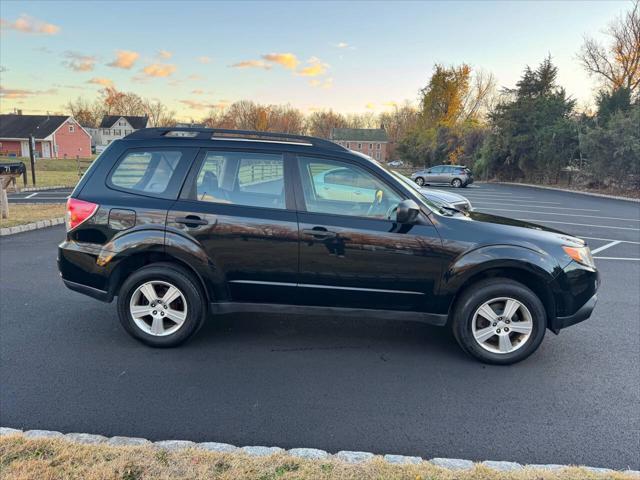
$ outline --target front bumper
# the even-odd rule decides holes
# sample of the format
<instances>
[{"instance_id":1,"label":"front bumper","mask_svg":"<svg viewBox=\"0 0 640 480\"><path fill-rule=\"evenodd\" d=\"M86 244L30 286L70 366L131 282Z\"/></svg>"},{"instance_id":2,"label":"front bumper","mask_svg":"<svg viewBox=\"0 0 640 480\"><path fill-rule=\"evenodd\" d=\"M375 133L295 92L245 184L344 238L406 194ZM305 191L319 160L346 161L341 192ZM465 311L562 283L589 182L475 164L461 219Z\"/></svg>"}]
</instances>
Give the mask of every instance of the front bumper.
<instances>
[{"instance_id":1,"label":"front bumper","mask_svg":"<svg viewBox=\"0 0 640 480\"><path fill-rule=\"evenodd\" d=\"M562 329L583 321L590 317L594 309L597 302L597 294L594 294L588 301L573 314L568 316L562 317L556 317L554 324L554 331L558 331Z\"/></svg>"}]
</instances>

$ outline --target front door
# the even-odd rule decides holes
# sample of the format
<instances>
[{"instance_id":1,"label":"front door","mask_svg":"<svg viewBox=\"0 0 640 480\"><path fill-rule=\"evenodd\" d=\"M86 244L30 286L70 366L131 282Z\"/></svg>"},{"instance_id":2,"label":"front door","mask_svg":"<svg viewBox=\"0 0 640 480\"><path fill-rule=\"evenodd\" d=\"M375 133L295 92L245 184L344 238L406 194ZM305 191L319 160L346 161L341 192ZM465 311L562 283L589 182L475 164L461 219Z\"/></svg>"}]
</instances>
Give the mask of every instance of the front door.
<instances>
[{"instance_id":1,"label":"front door","mask_svg":"<svg viewBox=\"0 0 640 480\"><path fill-rule=\"evenodd\" d=\"M426 217L417 225L401 225L395 222L394 207L404 199L403 194L385 182L375 171L344 160L315 157L299 157L298 164L301 189L295 194L298 200L300 237L299 301L311 305L363 308L428 311L432 304L435 285L441 270L440 260L441 242L436 230Z\"/></svg>"},{"instance_id":2,"label":"front door","mask_svg":"<svg viewBox=\"0 0 640 480\"><path fill-rule=\"evenodd\" d=\"M210 268L216 269L216 277L222 277L226 285L229 299L235 301L269 303L289 303L294 296L298 267L298 225L293 198L285 192L285 173L288 168L283 154L208 150L201 152L179 199L169 213L166 225L171 228L178 228L204 248L210 260Z\"/></svg>"}]
</instances>

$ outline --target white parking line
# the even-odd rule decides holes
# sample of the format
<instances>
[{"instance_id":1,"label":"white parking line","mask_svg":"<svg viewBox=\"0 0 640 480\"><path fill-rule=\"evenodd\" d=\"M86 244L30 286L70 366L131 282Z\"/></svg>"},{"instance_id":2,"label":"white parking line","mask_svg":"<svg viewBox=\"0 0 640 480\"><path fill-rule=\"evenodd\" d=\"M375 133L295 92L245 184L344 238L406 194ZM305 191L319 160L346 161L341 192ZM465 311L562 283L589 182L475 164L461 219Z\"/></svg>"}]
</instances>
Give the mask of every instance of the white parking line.
<instances>
[{"instance_id":1,"label":"white parking line","mask_svg":"<svg viewBox=\"0 0 640 480\"><path fill-rule=\"evenodd\" d=\"M518 218L520 220L531 222L541 222L548 223L569 225L591 227L602 228L623 230L627 230L636 231L640 232L640 228L622 227L603 225L584 224L578 223L574 223L558 221L554 221L538 219Z\"/></svg>"},{"instance_id":2,"label":"white parking line","mask_svg":"<svg viewBox=\"0 0 640 480\"><path fill-rule=\"evenodd\" d=\"M566 205L566 203L540 201L534 200L531 201L527 200L517 200L509 198L510 199L504 199L505 201L509 201L513 200L520 203L525 204L532 204L527 206L531 206L533 207L539 204L554 205ZM500 200L500 198L482 199L476 199L472 197L466 197L475 203L482 203L483 201L496 200ZM504 201L498 204L500 205L504 205Z\"/></svg>"},{"instance_id":3,"label":"white parking line","mask_svg":"<svg viewBox=\"0 0 640 480\"><path fill-rule=\"evenodd\" d=\"M636 219L616 217L607 217L595 216L591 214L572 214L557 212L542 212L522 210L513 209L491 208L485 208L484 210L498 211L511 212L532 213L538 215L551 215L560 216L583 217L587 217L601 219L607 219L629 221L640 222L640 219Z\"/></svg>"},{"instance_id":4,"label":"white parking line","mask_svg":"<svg viewBox=\"0 0 640 480\"><path fill-rule=\"evenodd\" d=\"M613 241L600 247L591 251L592 254L595 254L600 252L604 250L619 244L622 243L619 241Z\"/></svg>"},{"instance_id":5,"label":"white parking line","mask_svg":"<svg viewBox=\"0 0 640 480\"><path fill-rule=\"evenodd\" d=\"M616 260L635 261L640 261L640 258L634 258L616 257L593 257L594 259L601 260Z\"/></svg>"},{"instance_id":6,"label":"white parking line","mask_svg":"<svg viewBox=\"0 0 640 480\"><path fill-rule=\"evenodd\" d=\"M617 240L608 238L592 237L588 237L583 236L579 237L582 238L592 240L611 241L618 241L622 243L625 243L636 244L640 245L640 242L635 241L621 240Z\"/></svg>"},{"instance_id":7,"label":"white parking line","mask_svg":"<svg viewBox=\"0 0 640 480\"><path fill-rule=\"evenodd\" d=\"M518 204L509 202L509 206L524 207L531 207L549 209L559 209L563 210L582 211L598 212L601 210L593 209L587 209L567 207L544 206L542 205L534 205ZM474 201L473 204L476 205L502 205L502 204L479 202Z\"/></svg>"},{"instance_id":8,"label":"white parking line","mask_svg":"<svg viewBox=\"0 0 640 480\"><path fill-rule=\"evenodd\" d=\"M23 198L27 199L31 198L37 195L38 195L39 192L34 192L36 193L33 193Z\"/></svg>"}]
</instances>

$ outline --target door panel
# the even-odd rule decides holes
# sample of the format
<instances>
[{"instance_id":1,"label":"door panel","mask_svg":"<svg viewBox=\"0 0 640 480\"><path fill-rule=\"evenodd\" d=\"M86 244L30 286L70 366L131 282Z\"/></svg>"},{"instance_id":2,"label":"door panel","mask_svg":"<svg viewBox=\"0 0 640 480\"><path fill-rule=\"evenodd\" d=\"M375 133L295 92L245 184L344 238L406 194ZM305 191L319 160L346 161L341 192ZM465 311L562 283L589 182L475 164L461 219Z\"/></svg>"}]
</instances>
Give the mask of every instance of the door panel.
<instances>
[{"instance_id":1,"label":"door panel","mask_svg":"<svg viewBox=\"0 0 640 480\"><path fill-rule=\"evenodd\" d=\"M289 303L297 282L298 264L298 224L295 210L286 208L293 201L286 198L284 184L286 166L283 156L256 152L233 152L207 151L201 153L198 167L190 173L181 198L174 205L167 218L167 226L192 239L205 251L209 259L211 269L217 270L216 276L225 282L230 299L236 301L276 303Z\"/></svg>"},{"instance_id":2,"label":"door panel","mask_svg":"<svg viewBox=\"0 0 640 480\"><path fill-rule=\"evenodd\" d=\"M432 224L404 226L391 221L301 212L299 218L301 235L300 240L300 270L299 274L300 302L313 305L406 310L422 310L427 312L432 303L436 281L441 271L441 240ZM319 231L315 235L309 231Z\"/></svg>"},{"instance_id":3,"label":"door panel","mask_svg":"<svg viewBox=\"0 0 640 480\"><path fill-rule=\"evenodd\" d=\"M417 225L401 225L395 222L394 208L404 197L372 170L342 160L307 157L299 157L298 165L301 188L296 193L296 199L302 202L298 215L300 234L299 302L312 305L365 308L427 311L433 300L434 287L441 270L441 240L436 230L425 217ZM341 197L329 200L324 196L323 187L327 183L318 172L334 172L349 169L349 174L341 173L343 191ZM372 190L373 197L369 202L349 201L348 191L357 192L363 189Z\"/></svg>"}]
</instances>

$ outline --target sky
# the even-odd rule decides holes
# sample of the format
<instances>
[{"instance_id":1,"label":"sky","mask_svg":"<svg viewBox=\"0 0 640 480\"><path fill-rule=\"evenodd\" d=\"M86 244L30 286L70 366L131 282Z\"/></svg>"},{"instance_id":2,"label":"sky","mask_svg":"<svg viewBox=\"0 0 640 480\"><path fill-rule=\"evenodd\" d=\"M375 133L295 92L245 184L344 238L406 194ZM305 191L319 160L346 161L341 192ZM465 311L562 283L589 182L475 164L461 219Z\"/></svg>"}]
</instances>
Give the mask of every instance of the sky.
<instances>
[{"instance_id":1,"label":"sky","mask_svg":"<svg viewBox=\"0 0 640 480\"><path fill-rule=\"evenodd\" d=\"M266 104L289 104L306 112L329 108L344 113L380 112L406 100L416 102L419 89L425 86L436 62L448 65L466 63L494 74L499 87L513 87L527 65L535 67L549 54L559 69L559 82L582 108L591 104L597 83L582 69L576 57L586 35L605 40L606 25L631 6L630 1L557 2L491 1L426 2L356 1L347 2L247 1L226 2L190 1L32 1L2 0L0 4L0 113L21 109L26 113L64 112L67 101L81 97L92 101L106 85L162 101L183 120L203 118L211 108L220 108L236 100L247 99Z\"/></svg>"}]
</instances>

